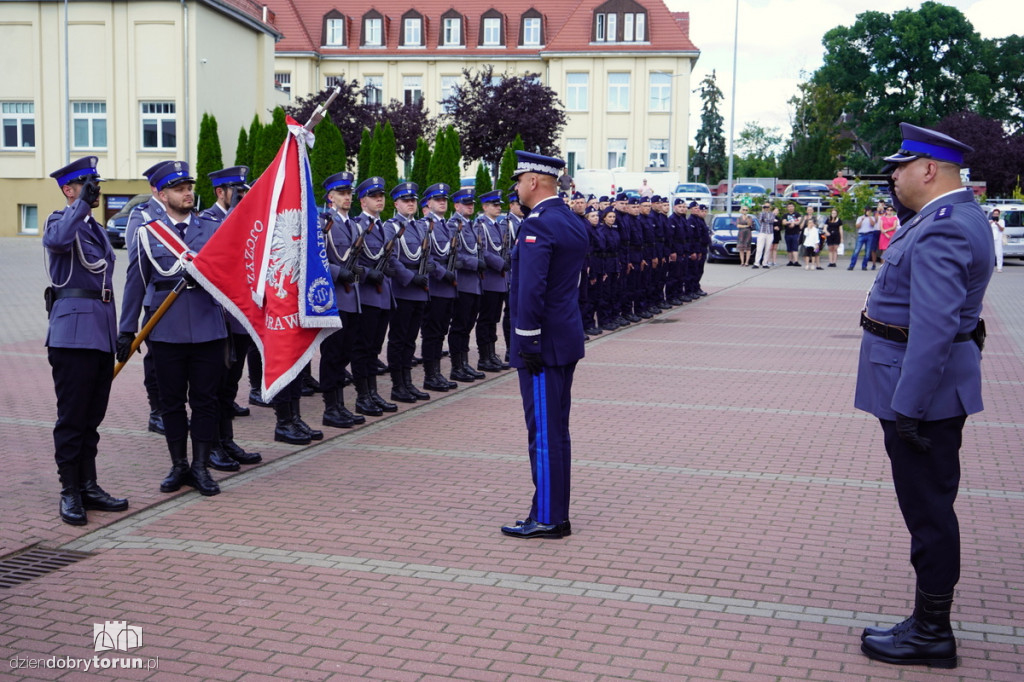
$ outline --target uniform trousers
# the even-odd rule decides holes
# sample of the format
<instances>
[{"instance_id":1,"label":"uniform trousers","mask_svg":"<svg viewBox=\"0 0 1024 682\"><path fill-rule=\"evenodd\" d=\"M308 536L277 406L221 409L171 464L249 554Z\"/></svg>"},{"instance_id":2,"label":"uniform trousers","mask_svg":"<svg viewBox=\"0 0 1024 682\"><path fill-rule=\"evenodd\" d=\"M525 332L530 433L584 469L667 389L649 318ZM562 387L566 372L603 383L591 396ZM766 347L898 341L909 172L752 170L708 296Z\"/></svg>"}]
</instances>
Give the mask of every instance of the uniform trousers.
<instances>
[{"instance_id":1,"label":"uniform trousers","mask_svg":"<svg viewBox=\"0 0 1024 682\"><path fill-rule=\"evenodd\" d=\"M225 368L224 348L225 338L201 343L186 343L152 342L156 373L162 405L166 439L169 443L187 439L190 429L195 442L216 442L219 438L218 407L217 398ZM191 409L191 424L185 408L186 401Z\"/></svg>"},{"instance_id":2,"label":"uniform trousers","mask_svg":"<svg viewBox=\"0 0 1024 682\"><path fill-rule=\"evenodd\" d=\"M637 262L632 263L632 270L626 275L626 294L627 298L626 305L627 311L631 313L635 311L639 312L642 308L641 275L641 265L638 260Z\"/></svg>"},{"instance_id":3,"label":"uniform trousers","mask_svg":"<svg viewBox=\"0 0 1024 682\"><path fill-rule=\"evenodd\" d=\"M422 333L422 357L426 360L441 361L444 341L449 332L456 299L436 296L432 296L425 312Z\"/></svg>"},{"instance_id":4,"label":"uniform trousers","mask_svg":"<svg viewBox=\"0 0 1024 682\"><path fill-rule=\"evenodd\" d=\"M379 357L387 330L391 314L391 309L385 309L363 304L361 309L359 325L360 333L354 337L352 351L352 374L354 378L360 379L376 375L376 361Z\"/></svg>"},{"instance_id":5,"label":"uniform trousers","mask_svg":"<svg viewBox=\"0 0 1024 682\"><path fill-rule=\"evenodd\" d=\"M114 353L91 349L49 347L47 353L52 372L57 403L57 418L53 432L55 451L55 460L58 468L77 465L79 481L96 480L95 460L97 455L99 438L98 428L103 420L108 404L114 365Z\"/></svg>"},{"instance_id":6,"label":"uniform trousers","mask_svg":"<svg viewBox=\"0 0 1024 682\"><path fill-rule=\"evenodd\" d=\"M466 292L459 292L458 298L455 299L450 331L448 336L449 352L454 353L468 353L470 334L477 320L480 304L480 295Z\"/></svg>"},{"instance_id":7,"label":"uniform trousers","mask_svg":"<svg viewBox=\"0 0 1024 682\"><path fill-rule=\"evenodd\" d=\"M342 327L322 341L320 348L319 382L324 393L342 388L343 379L345 368L351 360L354 338L358 335L360 318L358 314L339 311Z\"/></svg>"},{"instance_id":8,"label":"uniform trousers","mask_svg":"<svg viewBox=\"0 0 1024 682\"><path fill-rule=\"evenodd\" d=\"M248 351L252 341L248 334L230 333L229 338L232 348L231 362L224 372L218 397L220 415L234 417L233 407L237 394L239 382L242 375Z\"/></svg>"},{"instance_id":9,"label":"uniform trousers","mask_svg":"<svg viewBox=\"0 0 1024 682\"><path fill-rule=\"evenodd\" d=\"M387 345L387 362L391 371L406 368L412 368L417 339L423 319L426 301L421 301L402 299L396 299L396 308L391 319Z\"/></svg>"},{"instance_id":10,"label":"uniform trousers","mask_svg":"<svg viewBox=\"0 0 1024 682\"><path fill-rule=\"evenodd\" d=\"M145 341L146 351L143 357L144 385L147 395L148 401L152 410L160 410L160 400L151 346L148 339Z\"/></svg>"},{"instance_id":11,"label":"uniform trousers","mask_svg":"<svg viewBox=\"0 0 1024 682\"><path fill-rule=\"evenodd\" d=\"M568 365L545 367L540 374L534 375L524 368L517 370L528 435L528 443L533 481L535 488L530 515L532 519L545 524L556 524L569 520L571 452L569 425L571 402L571 390L576 362Z\"/></svg>"},{"instance_id":12,"label":"uniform trousers","mask_svg":"<svg viewBox=\"0 0 1024 682\"><path fill-rule=\"evenodd\" d=\"M506 349L510 348L510 329L511 331L508 294L506 293L503 297L502 329Z\"/></svg>"},{"instance_id":13,"label":"uniform trousers","mask_svg":"<svg viewBox=\"0 0 1024 682\"><path fill-rule=\"evenodd\" d=\"M487 344L495 344L497 340L497 325L500 319L504 301L507 297L507 293L498 291L483 291L480 296L480 304L475 333L478 348Z\"/></svg>"},{"instance_id":14,"label":"uniform trousers","mask_svg":"<svg viewBox=\"0 0 1024 682\"><path fill-rule=\"evenodd\" d=\"M962 443L962 430L967 417L959 416L947 419L920 422L919 433L932 441L932 450L926 454L919 453L897 436L896 421L881 420L886 450L890 459L895 490L900 508L911 537L911 562L916 572L918 588L929 594L940 595L952 592L960 577L960 540L958 520L954 508L960 477L959 451Z\"/></svg>"}]
</instances>

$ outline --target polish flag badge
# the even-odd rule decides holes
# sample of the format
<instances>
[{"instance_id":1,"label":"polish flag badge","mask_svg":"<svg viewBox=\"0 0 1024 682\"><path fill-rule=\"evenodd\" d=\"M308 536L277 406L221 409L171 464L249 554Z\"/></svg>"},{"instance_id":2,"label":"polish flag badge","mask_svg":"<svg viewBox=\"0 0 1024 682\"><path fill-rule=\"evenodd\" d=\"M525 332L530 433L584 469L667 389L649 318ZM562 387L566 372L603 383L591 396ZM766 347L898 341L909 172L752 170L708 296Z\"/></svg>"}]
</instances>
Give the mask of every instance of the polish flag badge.
<instances>
[{"instance_id":1,"label":"polish flag badge","mask_svg":"<svg viewBox=\"0 0 1024 682\"><path fill-rule=\"evenodd\" d=\"M535 243L537 238L533 235L526 235L524 239L525 243Z\"/></svg>"}]
</instances>

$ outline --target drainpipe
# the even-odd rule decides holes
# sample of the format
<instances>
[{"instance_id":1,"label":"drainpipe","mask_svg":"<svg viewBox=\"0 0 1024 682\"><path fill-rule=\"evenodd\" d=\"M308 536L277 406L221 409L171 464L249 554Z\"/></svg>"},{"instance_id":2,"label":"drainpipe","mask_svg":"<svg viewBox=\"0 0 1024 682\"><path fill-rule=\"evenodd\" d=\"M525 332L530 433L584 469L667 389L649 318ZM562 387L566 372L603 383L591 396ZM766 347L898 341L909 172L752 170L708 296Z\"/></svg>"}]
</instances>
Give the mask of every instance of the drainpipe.
<instances>
[{"instance_id":1,"label":"drainpipe","mask_svg":"<svg viewBox=\"0 0 1024 682\"><path fill-rule=\"evenodd\" d=\"M181 0L181 4L183 12L183 65L184 76L183 80L184 88L183 102L184 108L183 130L184 134L183 159L186 163L190 163L190 127L189 123L190 119L190 106L189 49L189 17L187 0Z\"/></svg>"}]
</instances>

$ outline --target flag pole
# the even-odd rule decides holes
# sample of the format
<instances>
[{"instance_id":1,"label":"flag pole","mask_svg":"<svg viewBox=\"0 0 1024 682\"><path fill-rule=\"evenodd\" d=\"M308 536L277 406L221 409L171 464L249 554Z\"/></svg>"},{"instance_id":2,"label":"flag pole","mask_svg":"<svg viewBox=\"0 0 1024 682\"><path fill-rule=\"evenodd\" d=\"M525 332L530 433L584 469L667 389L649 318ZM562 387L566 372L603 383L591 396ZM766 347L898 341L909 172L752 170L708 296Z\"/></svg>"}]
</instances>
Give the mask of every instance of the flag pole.
<instances>
[{"instance_id":1,"label":"flag pole","mask_svg":"<svg viewBox=\"0 0 1024 682\"><path fill-rule=\"evenodd\" d=\"M179 294L187 287L187 282L185 278L181 278L178 282L140 331L136 338L133 341L128 356L128 360L136 352L162 317L175 301ZM115 378L127 363L127 359L123 362L118 362L115 366L113 376Z\"/></svg>"},{"instance_id":2,"label":"flag pole","mask_svg":"<svg viewBox=\"0 0 1024 682\"><path fill-rule=\"evenodd\" d=\"M336 86L326 101L316 107L308 122L303 126L307 131L311 131L325 116L328 108L333 101L340 93L340 86Z\"/></svg>"}]
</instances>

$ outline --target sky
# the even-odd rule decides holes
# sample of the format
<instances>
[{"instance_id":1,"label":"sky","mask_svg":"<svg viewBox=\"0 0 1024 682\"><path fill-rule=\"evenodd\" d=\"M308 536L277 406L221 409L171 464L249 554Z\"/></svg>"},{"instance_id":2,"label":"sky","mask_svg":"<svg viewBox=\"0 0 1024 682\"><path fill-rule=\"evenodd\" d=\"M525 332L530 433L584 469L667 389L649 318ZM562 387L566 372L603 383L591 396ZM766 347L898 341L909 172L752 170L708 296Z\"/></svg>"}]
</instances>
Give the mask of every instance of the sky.
<instances>
[{"instance_id":1,"label":"sky","mask_svg":"<svg viewBox=\"0 0 1024 682\"><path fill-rule=\"evenodd\" d=\"M836 26L853 26L858 14L871 10L889 14L902 9L919 7L923 3L904 0L739 0L739 43L736 72L736 136L748 122L756 122L768 128L776 127L784 139L789 136L791 108L786 102L797 93L797 85L821 66L824 52L821 41L825 33ZM701 52L690 81L691 88L697 89L701 81L714 70L718 86L725 96L721 112L725 119L724 130L728 142L731 118L736 0L664 0L670 10L690 12L690 38ZM945 0L943 4L958 7L984 39L1014 34L1024 35L1024 6L1020 0ZM701 101L698 93L692 93L690 99L689 137L692 144L700 124Z\"/></svg>"}]
</instances>

